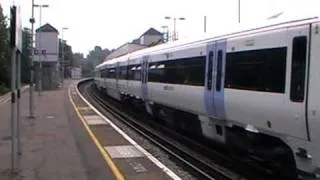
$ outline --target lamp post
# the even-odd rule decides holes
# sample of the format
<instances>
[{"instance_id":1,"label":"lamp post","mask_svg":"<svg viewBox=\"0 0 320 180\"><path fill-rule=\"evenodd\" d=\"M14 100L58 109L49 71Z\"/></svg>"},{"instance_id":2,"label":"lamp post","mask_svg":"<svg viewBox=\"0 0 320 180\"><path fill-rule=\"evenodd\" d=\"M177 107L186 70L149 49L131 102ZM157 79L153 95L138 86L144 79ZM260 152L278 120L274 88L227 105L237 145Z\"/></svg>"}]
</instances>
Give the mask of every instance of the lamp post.
<instances>
[{"instance_id":1,"label":"lamp post","mask_svg":"<svg viewBox=\"0 0 320 180\"><path fill-rule=\"evenodd\" d=\"M240 4L240 0L238 0L238 23L240 23L240 7L241 9Z\"/></svg>"},{"instance_id":2,"label":"lamp post","mask_svg":"<svg viewBox=\"0 0 320 180\"><path fill-rule=\"evenodd\" d=\"M176 21L179 20L185 20L185 18L183 17L178 17L180 18L173 17L173 18L169 16L167 16L164 18L168 20L173 19L174 23L174 28L173 33L172 37L173 35L173 41L177 40L176 35Z\"/></svg>"},{"instance_id":3,"label":"lamp post","mask_svg":"<svg viewBox=\"0 0 320 180\"><path fill-rule=\"evenodd\" d=\"M30 18L31 28L31 53L30 68L31 66L30 73L30 79L29 96L29 118L33 119L34 118L34 114L33 103L34 105L33 98L33 91L34 73L34 69L33 65L34 65L33 61L34 55L34 33L33 35L34 29L34 25L35 21L34 16L34 0L32 0L32 17Z\"/></svg>"},{"instance_id":4,"label":"lamp post","mask_svg":"<svg viewBox=\"0 0 320 180\"><path fill-rule=\"evenodd\" d=\"M62 57L62 63L61 61L62 65L62 85L64 85L64 81L65 71L64 64L65 66L64 61L64 44L63 40L64 42L63 37L64 39L63 34L64 30L68 30L68 28L67 27L63 27L62 30L62 41L61 46L62 52L61 50L62 55L61 53Z\"/></svg>"},{"instance_id":5,"label":"lamp post","mask_svg":"<svg viewBox=\"0 0 320 180\"><path fill-rule=\"evenodd\" d=\"M207 18L208 17L204 16L204 33L206 33L206 28L207 30L206 26L207 28Z\"/></svg>"},{"instance_id":6,"label":"lamp post","mask_svg":"<svg viewBox=\"0 0 320 180\"><path fill-rule=\"evenodd\" d=\"M41 96L42 84L42 64L41 57L42 53L41 44L41 36L42 34L40 30L39 35L39 45L38 43L39 47L38 49L39 63L39 96ZM41 27L42 13L42 8L47 8L50 6L46 4L38 5L34 4L36 5L33 5L33 7L39 7L40 11L39 20L39 27Z\"/></svg>"}]
</instances>

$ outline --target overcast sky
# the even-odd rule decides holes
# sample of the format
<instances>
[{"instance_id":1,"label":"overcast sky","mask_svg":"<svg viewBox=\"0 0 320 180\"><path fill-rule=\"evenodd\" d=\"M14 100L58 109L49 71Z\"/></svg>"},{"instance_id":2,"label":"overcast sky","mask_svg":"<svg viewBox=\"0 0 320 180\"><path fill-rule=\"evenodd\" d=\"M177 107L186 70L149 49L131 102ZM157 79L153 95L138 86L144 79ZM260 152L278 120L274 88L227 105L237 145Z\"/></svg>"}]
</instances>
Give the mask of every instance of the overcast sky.
<instances>
[{"instance_id":1,"label":"overcast sky","mask_svg":"<svg viewBox=\"0 0 320 180\"><path fill-rule=\"evenodd\" d=\"M65 26L69 28L64 34L64 38L72 47L74 52L80 52L86 54L96 45L110 49L116 48L121 45L138 37L149 28L153 27L162 32L161 26L168 25L171 31L173 30L173 20L165 20L163 16L179 17L183 17L187 19L183 21L177 21L177 29L180 39L197 36L203 33L203 17L207 15L207 32L210 33L222 32L234 28L238 26L238 0L163 0L159 1L143 0L43 0L35 0L35 4L47 4L51 6L42 10L42 24L49 22L60 31ZM292 19L296 16L306 17L314 14L319 11L320 0L241 0L241 25L253 25L259 22L265 21L269 17L280 12L285 12L278 20L288 18ZM24 27L31 27L29 20L31 16L31 0L0 0L0 2L4 10L5 15L9 16L9 7L14 3L21 6L22 22ZM35 14L36 22L35 27L39 27L39 9L35 8Z\"/></svg>"}]
</instances>

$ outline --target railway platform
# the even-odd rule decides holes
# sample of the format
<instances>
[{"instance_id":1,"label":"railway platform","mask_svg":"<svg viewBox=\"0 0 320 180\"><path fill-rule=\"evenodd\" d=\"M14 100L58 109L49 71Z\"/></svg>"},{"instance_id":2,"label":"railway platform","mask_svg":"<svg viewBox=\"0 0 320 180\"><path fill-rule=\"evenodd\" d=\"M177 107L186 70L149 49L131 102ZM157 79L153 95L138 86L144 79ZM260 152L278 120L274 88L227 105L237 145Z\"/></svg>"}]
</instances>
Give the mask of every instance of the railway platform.
<instances>
[{"instance_id":1,"label":"railway platform","mask_svg":"<svg viewBox=\"0 0 320 180\"><path fill-rule=\"evenodd\" d=\"M28 119L29 93L24 92L21 97L21 142L22 154L18 156L16 173L11 174L11 148L10 125L10 102L8 101L0 104L0 180L35 180L40 179L51 180L69 180L73 179L82 180L123 179L179 179L179 178L144 150L131 140L104 117L82 98L77 90L75 81L69 81L61 89L52 91L43 91L40 97L35 92L35 119Z\"/></svg>"}]
</instances>

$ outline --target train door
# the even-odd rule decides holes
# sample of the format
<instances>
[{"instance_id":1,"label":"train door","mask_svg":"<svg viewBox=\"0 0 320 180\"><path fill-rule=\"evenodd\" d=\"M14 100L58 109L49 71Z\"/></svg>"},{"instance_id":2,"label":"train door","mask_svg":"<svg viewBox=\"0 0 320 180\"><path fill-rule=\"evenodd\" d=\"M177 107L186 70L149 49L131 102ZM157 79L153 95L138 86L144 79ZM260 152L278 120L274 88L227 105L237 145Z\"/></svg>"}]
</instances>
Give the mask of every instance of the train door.
<instances>
[{"instance_id":1,"label":"train door","mask_svg":"<svg viewBox=\"0 0 320 180\"><path fill-rule=\"evenodd\" d=\"M207 45L207 49L206 66L205 89L205 93L204 99L206 110L209 116L215 116L216 113L214 105L214 99L213 80L213 74L215 55L216 47L216 43L214 42Z\"/></svg>"},{"instance_id":2,"label":"train door","mask_svg":"<svg viewBox=\"0 0 320 180\"><path fill-rule=\"evenodd\" d=\"M116 86L115 87L118 92L119 90L119 83L120 69L120 64L118 61L116 64L116 69L115 67L116 73L115 71L116 75L115 73Z\"/></svg>"},{"instance_id":3,"label":"train door","mask_svg":"<svg viewBox=\"0 0 320 180\"><path fill-rule=\"evenodd\" d=\"M225 64L226 44L226 40L208 44L207 49L206 67L205 88L205 104L206 110L209 116L221 119L225 117L224 108L224 78Z\"/></svg>"},{"instance_id":4,"label":"train door","mask_svg":"<svg viewBox=\"0 0 320 180\"><path fill-rule=\"evenodd\" d=\"M107 93L107 86L108 88L107 80L109 71L108 66L104 66L101 72L102 81L101 81L103 89L104 87L105 89L105 93Z\"/></svg>"},{"instance_id":5,"label":"train door","mask_svg":"<svg viewBox=\"0 0 320 180\"><path fill-rule=\"evenodd\" d=\"M225 69L226 49L226 42L224 39L223 41L219 41L216 43L215 54L216 54L214 63L213 74L213 101L216 113L215 116L219 118L220 119L224 119L225 117L224 98L224 79Z\"/></svg>"},{"instance_id":6,"label":"train door","mask_svg":"<svg viewBox=\"0 0 320 180\"><path fill-rule=\"evenodd\" d=\"M142 64L141 79L141 91L142 89L141 96L143 100L146 100L148 98L147 95L148 90L147 89L147 78L148 72L147 74L148 70L148 56L144 56L142 59Z\"/></svg>"},{"instance_id":7,"label":"train door","mask_svg":"<svg viewBox=\"0 0 320 180\"><path fill-rule=\"evenodd\" d=\"M308 53L310 37L309 33L309 25L304 25L299 27L293 27L288 29L288 38L289 42L288 45L289 49L288 54L288 58L287 75L288 79L286 84L287 90L286 99L287 119L282 119L286 124L290 124L290 128L288 134L292 134L294 136L310 140L308 129L307 109L307 105L308 75L308 71L309 57Z\"/></svg>"},{"instance_id":8,"label":"train door","mask_svg":"<svg viewBox=\"0 0 320 180\"><path fill-rule=\"evenodd\" d=\"M126 62L126 70L125 85L126 93L129 93L130 92L129 87L129 57Z\"/></svg>"}]
</instances>

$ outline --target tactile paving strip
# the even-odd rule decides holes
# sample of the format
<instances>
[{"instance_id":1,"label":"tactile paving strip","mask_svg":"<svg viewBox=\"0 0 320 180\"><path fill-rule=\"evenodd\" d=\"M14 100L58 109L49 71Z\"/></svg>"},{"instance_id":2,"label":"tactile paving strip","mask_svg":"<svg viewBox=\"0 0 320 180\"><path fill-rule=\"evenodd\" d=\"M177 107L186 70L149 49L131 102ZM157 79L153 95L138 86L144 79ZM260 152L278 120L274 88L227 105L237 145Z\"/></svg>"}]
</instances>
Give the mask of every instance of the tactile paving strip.
<instances>
[{"instance_id":1,"label":"tactile paving strip","mask_svg":"<svg viewBox=\"0 0 320 180\"><path fill-rule=\"evenodd\" d=\"M125 145L121 146L106 146L105 148L109 154L112 158L128 158L141 157L145 156L145 155L132 145Z\"/></svg>"},{"instance_id":2,"label":"tactile paving strip","mask_svg":"<svg viewBox=\"0 0 320 180\"><path fill-rule=\"evenodd\" d=\"M86 115L84 116L83 116L85 120L86 120L89 125L104 125L108 124L107 122L103 120L100 116L96 115Z\"/></svg>"}]
</instances>

